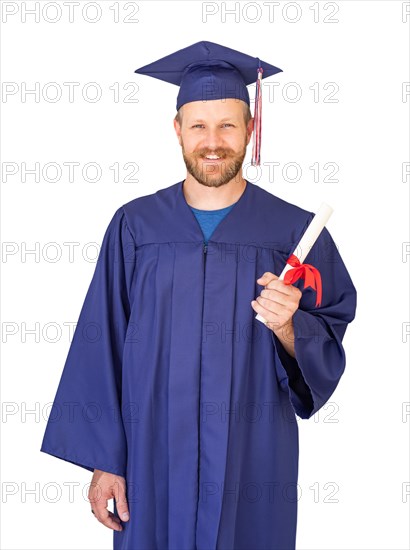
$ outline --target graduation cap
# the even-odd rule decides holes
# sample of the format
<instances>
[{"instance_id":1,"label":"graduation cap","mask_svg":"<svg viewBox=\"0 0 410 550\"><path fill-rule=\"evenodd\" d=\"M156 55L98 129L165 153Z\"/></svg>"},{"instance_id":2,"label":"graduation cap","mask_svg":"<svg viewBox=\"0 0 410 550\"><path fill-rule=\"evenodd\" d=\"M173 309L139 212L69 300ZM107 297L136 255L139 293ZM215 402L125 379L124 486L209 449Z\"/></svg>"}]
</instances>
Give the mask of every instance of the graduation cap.
<instances>
[{"instance_id":1,"label":"graduation cap","mask_svg":"<svg viewBox=\"0 0 410 550\"><path fill-rule=\"evenodd\" d=\"M234 98L242 100L250 105L249 94L246 86L256 81L252 161L252 165L260 165L261 125L262 102L261 79L283 71L278 68L259 59L227 47L208 41L200 41L140 68L133 72L146 75L180 86L177 98L176 109L189 102Z\"/></svg>"}]
</instances>

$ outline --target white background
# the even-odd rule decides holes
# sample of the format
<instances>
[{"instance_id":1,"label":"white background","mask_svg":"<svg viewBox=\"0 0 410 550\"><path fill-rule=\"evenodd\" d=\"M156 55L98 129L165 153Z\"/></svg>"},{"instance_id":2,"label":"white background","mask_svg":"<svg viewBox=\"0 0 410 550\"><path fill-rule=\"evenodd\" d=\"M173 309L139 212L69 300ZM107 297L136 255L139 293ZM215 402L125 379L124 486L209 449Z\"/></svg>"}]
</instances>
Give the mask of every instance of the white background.
<instances>
[{"instance_id":1,"label":"white background","mask_svg":"<svg viewBox=\"0 0 410 550\"><path fill-rule=\"evenodd\" d=\"M33 10L35 2L2 2L1 75L3 83L2 110L2 329L2 543L3 549L111 549L113 533L93 519L86 496L91 473L39 451L50 403L54 397L71 338L67 323L76 323L93 271L98 245L115 210L127 201L183 180L186 171L172 125L178 88L135 73L135 69L198 41L209 40L243 51L284 69L269 80L277 83L273 99L264 83L262 162L279 162L273 177L266 164L259 174L249 167L251 146L245 161L245 177L272 193L313 212L325 200L335 209L328 225L358 291L357 316L344 337L347 367L328 407L309 420L300 420L300 492L297 539L297 550L338 549L404 549L409 547L408 507L409 459L409 418L402 415L409 398L408 349L405 332L409 321L408 258L401 253L408 240L408 177L402 176L403 164L408 162L408 131L409 97L402 97L403 82L409 82L409 16L402 15L410 3L395 1L282 2L274 8L274 20L266 2L237 2L236 15L224 14L224 9L235 9L235 2L130 2L98 1L101 17L96 23L87 22L97 14L91 3L84 17L84 1L74 9L74 21L69 23L69 9L60 2L61 20L49 23L58 16L54 3L38 2L39 21L32 15L23 16L24 7ZM23 162L31 169L38 162L41 170L50 162L61 165L61 178L50 168L37 182L31 174L22 182ZM138 164L137 182L123 182L129 171L120 168L120 181L115 183L110 165ZM101 165L101 179L94 183L84 180L80 170L90 161ZM80 91L91 81L99 84L103 97L95 103L85 100ZM285 181L282 170L287 163L297 163L302 171L299 181ZM325 163L337 163L336 182L325 182ZM124 102L126 83L134 84L138 102ZM62 162L80 162L72 183ZM337 84L336 103L323 101L335 84L326 89L327 82ZM40 97L22 94L23 86L33 89L38 82ZM53 103L54 91L46 85L55 81L63 96ZM78 82L72 103L64 82ZM319 181L315 183L310 165L319 164ZM136 22L123 22L137 6ZM65 243L77 243L72 259ZM109 87L119 83L118 102ZM18 173L5 177L4 170L14 167ZM303 93L298 101L291 101L297 88ZM4 95L4 84L16 93ZM37 254L26 254L23 250L37 248ZM320 91L315 102L312 85ZM37 336L26 331L37 327ZM296 174L285 170L288 180Z\"/></svg>"}]
</instances>

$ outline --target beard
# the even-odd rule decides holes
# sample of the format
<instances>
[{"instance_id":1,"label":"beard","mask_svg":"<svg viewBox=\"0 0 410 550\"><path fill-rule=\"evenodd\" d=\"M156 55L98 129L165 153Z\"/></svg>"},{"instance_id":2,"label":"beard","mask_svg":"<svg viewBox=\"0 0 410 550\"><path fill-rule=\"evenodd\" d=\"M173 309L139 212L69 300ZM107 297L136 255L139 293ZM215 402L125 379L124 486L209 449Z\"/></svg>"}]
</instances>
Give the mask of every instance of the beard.
<instances>
[{"instance_id":1,"label":"beard","mask_svg":"<svg viewBox=\"0 0 410 550\"><path fill-rule=\"evenodd\" d=\"M213 151L205 147L191 153L187 153L184 148L183 141L181 145L183 157L187 170L199 183L209 187L219 187L227 183L236 177L241 168L246 152L246 139L243 146L240 151L235 151L230 148L215 148ZM214 162L207 163L200 159L205 159L206 155L215 155L222 159L218 163Z\"/></svg>"}]
</instances>

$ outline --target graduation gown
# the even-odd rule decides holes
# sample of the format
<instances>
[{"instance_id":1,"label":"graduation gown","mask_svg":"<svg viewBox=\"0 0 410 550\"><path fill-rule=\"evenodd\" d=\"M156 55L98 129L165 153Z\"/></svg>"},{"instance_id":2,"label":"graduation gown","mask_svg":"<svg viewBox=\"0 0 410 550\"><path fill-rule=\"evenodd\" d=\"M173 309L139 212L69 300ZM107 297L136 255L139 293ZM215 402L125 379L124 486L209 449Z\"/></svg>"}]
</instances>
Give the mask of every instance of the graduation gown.
<instances>
[{"instance_id":1,"label":"graduation gown","mask_svg":"<svg viewBox=\"0 0 410 550\"><path fill-rule=\"evenodd\" d=\"M123 532L113 532L114 549L119 550L246 550L279 550L295 548L298 490L298 428L296 417L309 418L324 405L334 391L346 365L342 340L348 323L355 317L356 291L331 235L325 227L305 261L317 267L322 274L323 292L321 307L315 308L316 293L310 288L305 290L294 317L296 359L287 354L271 330L258 320L250 302L263 290L255 281L267 270L279 275L314 214L280 199L248 180L243 194L216 228L205 247L201 228L184 197L182 181L154 193L133 200L118 208L107 227L93 276L77 324L43 438L41 451L90 470L97 469L124 476L131 520L123 523ZM303 280L295 284L303 289Z\"/></svg>"}]
</instances>

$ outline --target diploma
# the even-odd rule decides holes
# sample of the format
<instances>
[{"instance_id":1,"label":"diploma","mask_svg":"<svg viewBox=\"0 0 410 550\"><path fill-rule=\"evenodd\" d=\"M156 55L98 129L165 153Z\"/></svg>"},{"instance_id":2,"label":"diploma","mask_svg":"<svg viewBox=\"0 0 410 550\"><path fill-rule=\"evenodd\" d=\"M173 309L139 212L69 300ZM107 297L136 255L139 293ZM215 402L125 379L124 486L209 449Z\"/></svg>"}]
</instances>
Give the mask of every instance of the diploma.
<instances>
[{"instance_id":1,"label":"diploma","mask_svg":"<svg viewBox=\"0 0 410 550\"><path fill-rule=\"evenodd\" d=\"M327 222L333 211L331 207L325 203L322 203L319 209L300 240L291 257L296 257L302 265L304 260L320 234ZM279 277L279 280L284 280L286 273L290 270L294 269L294 266L287 262ZM264 323L267 321L258 313L255 318Z\"/></svg>"}]
</instances>

